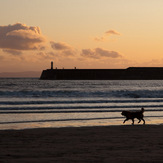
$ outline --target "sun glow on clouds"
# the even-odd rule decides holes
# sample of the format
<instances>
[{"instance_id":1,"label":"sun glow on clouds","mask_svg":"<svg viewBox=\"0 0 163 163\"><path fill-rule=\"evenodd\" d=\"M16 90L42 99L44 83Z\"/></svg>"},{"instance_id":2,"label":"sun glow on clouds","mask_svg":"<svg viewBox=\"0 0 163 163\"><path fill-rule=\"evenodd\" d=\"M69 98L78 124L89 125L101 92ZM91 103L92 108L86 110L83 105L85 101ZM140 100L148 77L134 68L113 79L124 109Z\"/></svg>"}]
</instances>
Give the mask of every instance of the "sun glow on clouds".
<instances>
[{"instance_id":1,"label":"sun glow on clouds","mask_svg":"<svg viewBox=\"0 0 163 163\"><path fill-rule=\"evenodd\" d=\"M75 56L76 51L75 48L74 48L71 46L63 42L57 42L51 41L50 44L51 44L51 48L57 52L58 53L60 53L60 56L66 56L64 57L68 56L66 57Z\"/></svg>"},{"instance_id":2,"label":"sun glow on clouds","mask_svg":"<svg viewBox=\"0 0 163 163\"><path fill-rule=\"evenodd\" d=\"M99 41L103 42L103 41L107 40L108 36L115 35L122 35L120 33L115 30L110 30L106 31L103 35L104 36L96 37L94 39L95 41Z\"/></svg>"},{"instance_id":3,"label":"sun glow on clouds","mask_svg":"<svg viewBox=\"0 0 163 163\"><path fill-rule=\"evenodd\" d=\"M21 60L21 64L23 63L27 65L28 63L32 64L46 62L50 62L50 60L55 60L55 64L60 64L58 65L64 64L61 66L67 65L71 65L71 63L74 63L82 67L82 65L88 65L92 60L92 63L96 63L93 60L97 61L98 59L98 63L102 63L103 66L105 61L105 66L107 66L107 64L106 60L111 60L119 58L119 60L123 56L118 52L98 47L91 49L89 47L80 49L78 49L64 42L50 41L44 35L43 36L39 27L32 26L28 26L24 24L18 23L12 25L0 26L0 50L1 48L4 55L1 55L0 58L1 60L7 58L8 61L14 61L17 66ZM120 33L114 30L109 30L105 32L104 37L107 37L111 35L120 35Z\"/></svg>"},{"instance_id":4,"label":"sun glow on clouds","mask_svg":"<svg viewBox=\"0 0 163 163\"><path fill-rule=\"evenodd\" d=\"M50 44L51 42L51 47L55 50L70 50L73 48L71 46L63 42L57 42L51 41Z\"/></svg>"},{"instance_id":5,"label":"sun glow on clouds","mask_svg":"<svg viewBox=\"0 0 163 163\"><path fill-rule=\"evenodd\" d=\"M104 57L107 58L107 57L112 58L117 58L122 56L117 52L113 51L109 51L101 48L97 48L95 49L91 50L93 49L83 49L81 55L81 56L89 58L99 59Z\"/></svg>"},{"instance_id":6,"label":"sun glow on clouds","mask_svg":"<svg viewBox=\"0 0 163 163\"><path fill-rule=\"evenodd\" d=\"M44 43L46 39L45 38L41 33L39 27L30 27L24 24L18 23L15 24L6 26L0 26L0 47L1 49L10 50L9 52L10 54L13 50L13 54L15 53L14 50L35 50L42 49L44 48L43 43Z\"/></svg>"}]
</instances>

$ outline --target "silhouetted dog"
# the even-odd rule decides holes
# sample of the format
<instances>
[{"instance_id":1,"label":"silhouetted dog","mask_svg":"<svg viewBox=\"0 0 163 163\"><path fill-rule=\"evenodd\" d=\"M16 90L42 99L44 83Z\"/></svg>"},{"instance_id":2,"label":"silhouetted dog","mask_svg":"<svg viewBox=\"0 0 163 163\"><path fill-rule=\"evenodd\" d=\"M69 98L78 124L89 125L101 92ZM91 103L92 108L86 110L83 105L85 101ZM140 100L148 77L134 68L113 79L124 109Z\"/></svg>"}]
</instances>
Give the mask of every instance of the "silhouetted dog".
<instances>
[{"instance_id":1,"label":"silhouetted dog","mask_svg":"<svg viewBox=\"0 0 163 163\"><path fill-rule=\"evenodd\" d=\"M145 120L143 119L144 115L143 116L144 108L140 108L142 109L139 111L122 111L122 113L121 114L126 117L126 118L123 123L124 123L128 120L131 119L133 123L132 123L134 126L134 119L136 118L140 121L138 123L142 122L141 121L142 119L144 123L142 124L145 124Z\"/></svg>"}]
</instances>

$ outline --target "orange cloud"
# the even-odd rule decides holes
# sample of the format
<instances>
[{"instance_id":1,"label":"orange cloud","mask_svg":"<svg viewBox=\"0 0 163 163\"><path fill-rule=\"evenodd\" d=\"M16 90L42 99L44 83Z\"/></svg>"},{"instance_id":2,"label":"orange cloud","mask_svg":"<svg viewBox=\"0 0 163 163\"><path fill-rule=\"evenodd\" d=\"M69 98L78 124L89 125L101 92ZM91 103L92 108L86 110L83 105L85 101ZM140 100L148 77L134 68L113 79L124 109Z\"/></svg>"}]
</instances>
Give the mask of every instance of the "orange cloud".
<instances>
[{"instance_id":1,"label":"orange cloud","mask_svg":"<svg viewBox=\"0 0 163 163\"><path fill-rule=\"evenodd\" d=\"M120 33L114 30L109 30L105 32L105 34L114 35L120 35Z\"/></svg>"},{"instance_id":2,"label":"orange cloud","mask_svg":"<svg viewBox=\"0 0 163 163\"><path fill-rule=\"evenodd\" d=\"M8 53L14 55L21 55L22 53L22 51L16 50L4 49L3 52Z\"/></svg>"},{"instance_id":3,"label":"orange cloud","mask_svg":"<svg viewBox=\"0 0 163 163\"><path fill-rule=\"evenodd\" d=\"M0 47L1 49L18 50L37 50L44 49L44 44L43 44L45 41L45 37L41 34L40 29L39 27L31 27L24 24L18 23L15 24L6 26L0 26Z\"/></svg>"},{"instance_id":4,"label":"orange cloud","mask_svg":"<svg viewBox=\"0 0 163 163\"><path fill-rule=\"evenodd\" d=\"M60 57L61 55L64 56L71 56L75 55L75 49L71 46L63 42L57 42L51 41L50 43L53 50L58 51L60 53Z\"/></svg>"},{"instance_id":5,"label":"orange cloud","mask_svg":"<svg viewBox=\"0 0 163 163\"><path fill-rule=\"evenodd\" d=\"M61 42L55 42L51 41L50 43L52 48L55 50L70 50L73 48L71 46L65 43Z\"/></svg>"},{"instance_id":6,"label":"orange cloud","mask_svg":"<svg viewBox=\"0 0 163 163\"><path fill-rule=\"evenodd\" d=\"M94 40L97 41L105 41L108 36L113 35L120 35L120 33L114 30L110 30L106 31L103 35L104 36L99 37L95 37Z\"/></svg>"},{"instance_id":7,"label":"orange cloud","mask_svg":"<svg viewBox=\"0 0 163 163\"><path fill-rule=\"evenodd\" d=\"M94 48L96 49L91 50L93 49L83 49L81 55L81 56L89 58L99 59L104 57L117 58L122 56L117 52L113 51L109 51L101 48Z\"/></svg>"}]
</instances>

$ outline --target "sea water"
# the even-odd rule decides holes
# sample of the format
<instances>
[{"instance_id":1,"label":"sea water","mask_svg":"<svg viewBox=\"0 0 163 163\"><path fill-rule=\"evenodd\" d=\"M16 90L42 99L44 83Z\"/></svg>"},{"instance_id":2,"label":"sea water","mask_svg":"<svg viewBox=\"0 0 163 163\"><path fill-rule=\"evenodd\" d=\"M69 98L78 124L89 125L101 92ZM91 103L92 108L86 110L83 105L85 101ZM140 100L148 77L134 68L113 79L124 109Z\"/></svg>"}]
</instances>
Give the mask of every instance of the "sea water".
<instances>
[{"instance_id":1,"label":"sea water","mask_svg":"<svg viewBox=\"0 0 163 163\"><path fill-rule=\"evenodd\" d=\"M37 78L0 78L0 129L20 129L31 128L54 127L70 127L93 126L120 125L129 125L133 122L130 120L123 124L124 117L121 114L122 110L140 110L143 106L145 110L144 113L146 124L163 124L163 80L55 80L40 80ZM136 125L139 120L135 120ZM141 123L138 125L142 125L142 121Z\"/></svg>"}]
</instances>

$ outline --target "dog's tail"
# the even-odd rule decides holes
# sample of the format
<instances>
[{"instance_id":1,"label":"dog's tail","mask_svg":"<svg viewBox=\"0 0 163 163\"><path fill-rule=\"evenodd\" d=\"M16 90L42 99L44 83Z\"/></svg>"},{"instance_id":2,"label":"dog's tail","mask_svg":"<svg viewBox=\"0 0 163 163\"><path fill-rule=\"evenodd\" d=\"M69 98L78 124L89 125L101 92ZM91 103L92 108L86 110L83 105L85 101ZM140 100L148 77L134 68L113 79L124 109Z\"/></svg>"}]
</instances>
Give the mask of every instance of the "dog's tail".
<instances>
[{"instance_id":1,"label":"dog's tail","mask_svg":"<svg viewBox=\"0 0 163 163\"><path fill-rule=\"evenodd\" d=\"M144 108L142 106L141 110L142 114L144 112Z\"/></svg>"}]
</instances>

